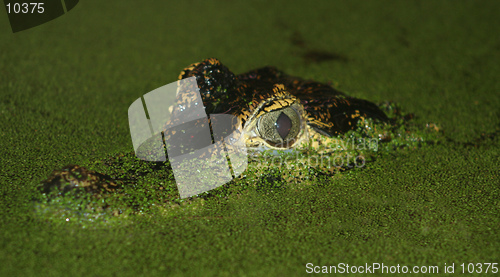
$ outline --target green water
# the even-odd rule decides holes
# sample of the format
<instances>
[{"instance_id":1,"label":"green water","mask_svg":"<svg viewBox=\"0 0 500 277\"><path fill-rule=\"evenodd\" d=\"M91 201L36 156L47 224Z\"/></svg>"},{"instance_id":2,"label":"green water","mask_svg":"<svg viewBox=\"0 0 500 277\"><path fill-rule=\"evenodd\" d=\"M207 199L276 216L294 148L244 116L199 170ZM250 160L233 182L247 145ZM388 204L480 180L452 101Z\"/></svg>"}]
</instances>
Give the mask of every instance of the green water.
<instances>
[{"instance_id":1,"label":"green water","mask_svg":"<svg viewBox=\"0 0 500 277\"><path fill-rule=\"evenodd\" d=\"M34 275L133 275L252 276L301 275L306 273L306 264L323 265L381 263L391 266L438 266L441 274L445 264L455 263L455 272L461 271L461 263L499 263L499 139L500 69L499 6L495 1L337 2L317 2L302 4L262 1L241 4L225 1L214 4L201 2L153 3L126 1L84 1L64 16L35 28L12 34L6 17L0 21L0 140L2 145L0 159L0 274L5 276ZM382 152L362 168L350 170L331 176L312 173L300 180L279 179L277 171L265 178L250 169L246 177L216 191L220 195L160 205L175 197L169 173L150 164L133 162L129 154L132 149L127 116L128 106L143 94L175 80L183 67L209 57L216 57L236 73L271 64L290 74L330 83L347 94L375 102L393 101L404 110L415 114L421 131L427 121L441 127L439 143ZM45 207L32 200L39 196L34 187L55 169L68 164L78 164L97 170L105 167L105 161L123 159L122 167L109 169L115 173L133 165L152 174L137 177L137 185L125 188L123 196L118 194L92 203L91 214L75 215L74 210L51 210L45 215L40 213ZM62 199L61 206L88 205L81 199ZM102 209L108 205L124 209Z\"/></svg>"}]
</instances>

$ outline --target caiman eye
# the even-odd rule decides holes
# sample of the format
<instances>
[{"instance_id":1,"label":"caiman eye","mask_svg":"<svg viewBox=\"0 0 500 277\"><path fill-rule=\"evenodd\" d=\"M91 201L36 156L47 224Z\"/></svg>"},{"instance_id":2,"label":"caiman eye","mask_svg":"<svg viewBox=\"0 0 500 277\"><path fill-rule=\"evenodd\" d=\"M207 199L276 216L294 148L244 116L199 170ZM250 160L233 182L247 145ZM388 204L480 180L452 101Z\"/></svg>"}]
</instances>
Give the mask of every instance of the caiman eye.
<instances>
[{"instance_id":1,"label":"caiman eye","mask_svg":"<svg viewBox=\"0 0 500 277\"><path fill-rule=\"evenodd\" d=\"M257 128L260 136L273 146L287 148L293 143L300 131L301 125L301 120L297 111L293 107L288 107L283 109L272 111L262 115L258 121Z\"/></svg>"},{"instance_id":2,"label":"caiman eye","mask_svg":"<svg viewBox=\"0 0 500 277\"><path fill-rule=\"evenodd\" d=\"M278 133L283 140L285 140L286 136L288 135L290 131L292 126L292 122L290 118L284 113L281 113L275 123Z\"/></svg>"}]
</instances>

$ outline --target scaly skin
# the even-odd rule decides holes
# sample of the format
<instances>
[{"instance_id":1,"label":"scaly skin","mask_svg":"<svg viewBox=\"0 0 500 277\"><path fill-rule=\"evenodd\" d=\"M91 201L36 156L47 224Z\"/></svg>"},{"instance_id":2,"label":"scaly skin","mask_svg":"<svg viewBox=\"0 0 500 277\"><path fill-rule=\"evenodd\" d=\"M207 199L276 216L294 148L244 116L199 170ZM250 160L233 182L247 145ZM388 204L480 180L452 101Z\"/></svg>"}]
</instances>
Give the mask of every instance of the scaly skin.
<instances>
[{"instance_id":1,"label":"scaly skin","mask_svg":"<svg viewBox=\"0 0 500 277\"><path fill-rule=\"evenodd\" d=\"M250 152L257 153L267 150L301 150L313 148L319 151L328 151L328 145L338 142L337 136L355 129L359 122L370 118L376 121L385 122L389 119L376 105L368 101L349 97L328 85L287 75L273 67L266 67L235 75L217 59L212 58L191 65L184 69L179 76L179 80L195 76L207 114L228 114L236 116L235 127L242 132L241 138ZM107 175L91 171L79 166L72 165L53 172L41 187L45 193L54 190L63 193L79 187L90 193L97 193L116 190L120 186ZM191 104L186 100L185 105L188 113Z\"/></svg>"}]
</instances>

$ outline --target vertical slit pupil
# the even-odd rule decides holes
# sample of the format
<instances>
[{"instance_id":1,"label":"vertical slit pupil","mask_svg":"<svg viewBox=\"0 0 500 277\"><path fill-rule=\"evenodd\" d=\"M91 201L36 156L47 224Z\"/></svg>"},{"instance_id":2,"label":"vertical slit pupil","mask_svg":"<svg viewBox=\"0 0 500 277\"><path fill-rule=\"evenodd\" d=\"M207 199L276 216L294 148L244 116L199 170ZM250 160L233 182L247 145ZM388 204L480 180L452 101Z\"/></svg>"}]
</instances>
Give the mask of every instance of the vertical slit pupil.
<instances>
[{"instance_id":1,"label":"vertical slit pupil","mask_svg":"<svg viewBox=\"0 0 500 277\"><path fill-rule=\"evenodd\" d=\"M286 114L282 113L281 113L275 123L278 133L283 140L284 140L289 133L291 129L292 125L292 121L291 120Z\"/></svg>"}]
</instances>

